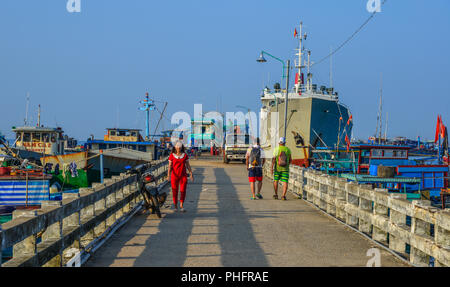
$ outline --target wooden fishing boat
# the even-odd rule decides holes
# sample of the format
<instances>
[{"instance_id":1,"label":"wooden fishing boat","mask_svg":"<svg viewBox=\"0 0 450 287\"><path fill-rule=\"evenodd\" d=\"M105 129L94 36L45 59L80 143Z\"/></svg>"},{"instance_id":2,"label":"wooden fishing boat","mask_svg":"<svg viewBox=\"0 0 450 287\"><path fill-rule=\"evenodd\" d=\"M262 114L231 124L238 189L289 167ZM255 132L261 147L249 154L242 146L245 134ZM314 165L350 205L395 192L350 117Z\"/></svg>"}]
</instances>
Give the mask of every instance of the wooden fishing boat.
<instances>
[{"instance_id":1,"label":"wooden fishing boat","mask_svg":"<svg viewBox=\"0 0 450 287\"><path fill-rule=\"evenodd\" d=\"M125 172L127 168L150 162L153 158L151 153L137 151L126 148L116 148L101 151L99 150L92 150L69 154L43 157L40 159L43 166L47 166L48 172L53 176L52 183L56 182L60 185L62 189L74 189L88 187L94 182L100 182L101 175L100 168L102 159L103 163L103 173L105 178Z\"/></svg>"}]
</instances>

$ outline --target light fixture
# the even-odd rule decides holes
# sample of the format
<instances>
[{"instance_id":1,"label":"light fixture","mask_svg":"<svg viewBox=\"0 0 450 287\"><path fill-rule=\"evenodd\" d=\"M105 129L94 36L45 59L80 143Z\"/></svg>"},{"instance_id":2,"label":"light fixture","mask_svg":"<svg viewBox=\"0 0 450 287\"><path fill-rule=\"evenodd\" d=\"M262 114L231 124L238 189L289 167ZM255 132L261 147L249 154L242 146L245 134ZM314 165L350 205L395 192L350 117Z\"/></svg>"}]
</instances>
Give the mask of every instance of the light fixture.
<instances>
[{"instance_id":1,"label":"light fixture","mask_svg":"<svg viewBox=\"0 0 450 287\"><path fill-rule=\"evenodd\" d=\"M268 62L267 61L264 57L263 52L261 52L260 56L257 60L257 62L262 63Z\"/></svg>"}]
</instances>

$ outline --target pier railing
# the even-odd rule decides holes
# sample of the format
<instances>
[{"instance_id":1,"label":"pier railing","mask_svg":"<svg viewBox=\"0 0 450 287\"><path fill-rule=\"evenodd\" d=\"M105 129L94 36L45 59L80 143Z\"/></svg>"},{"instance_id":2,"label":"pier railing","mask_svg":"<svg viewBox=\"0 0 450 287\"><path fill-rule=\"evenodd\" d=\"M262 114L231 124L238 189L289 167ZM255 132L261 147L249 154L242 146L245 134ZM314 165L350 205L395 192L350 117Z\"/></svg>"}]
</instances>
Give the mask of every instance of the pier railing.
<instances>
[{"instance_id":1,"label":"pier railing","mask_svg":"<svg viewBox=\"0 0 450 287\"><path fill-rule=\"evenodd\" d=\"M0 265L6 267L48 266L46 267L64 266L75 256L79 256L80 252L87 253L94 247L92 243L105 235L119 221L131 214L137 207L142 204L143 198L138 189L137 175L123 173L110 179L105 179L103 183L94 183L91 188L81 188L78 194L63 194L63 201L43 201L41 208L37 210L16 210L13 214L13 220L2 225L2 229L0 233L0 251L13 246L13 258ZM157 182L158 188L162 188L166 183L166 177L168 165L168 160L153 161L150 168Z\"/></svg>"},{"instance_id":2,"label":"pier railing","mask_svg":"<svg viewBox=\"0 0 450 287\"><path fill-rule=\"evenodd\" d=\"M386 189L373 188L369 185L349 182L345 179L329 175L313 170L291 165L290 172L289 191L301 197L342 222L360 231L411 262L414 266L450 266L450 211L432 207L430 201L422 200L408 201L405 194L388 193ZM273 179L270 169L270 161L264 165L264 172L266 176Z\"/></svg>"}]
</instances>

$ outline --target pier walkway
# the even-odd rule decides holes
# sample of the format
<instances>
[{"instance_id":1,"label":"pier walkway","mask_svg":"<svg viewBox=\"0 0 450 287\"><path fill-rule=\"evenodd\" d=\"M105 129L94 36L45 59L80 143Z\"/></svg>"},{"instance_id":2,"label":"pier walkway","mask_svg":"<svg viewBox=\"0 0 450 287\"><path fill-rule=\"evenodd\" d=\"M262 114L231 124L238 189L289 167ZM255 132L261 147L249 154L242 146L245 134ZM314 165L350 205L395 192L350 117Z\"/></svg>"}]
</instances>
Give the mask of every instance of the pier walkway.
<instances>
[{"instance_id":1,"label":"pier walkway","mask_svg":"<svg viewBox=\"0 0 450 287\"><path fill-rule=\"evenodd\" d=\"M272 200L273 189L272 183L265 178L262 193L264 200L250 200L250 192L245 166L238 163L225 164L212 159L190 160L194 170L195 182L188 185L187 200L185 204L186 213L175 213L170 209L162 208L163 218L159 219L154 215L136 215L121 229L87 262L86 266L154 266L217 267L226 266L267 267L297 266L301 267L320 266L365 266L370 258L366 256L367 251L377 245L355 232L325 215L306 202L288 194L288 201ZM381 266L408 266L380 247L381 257Z\"/></svg>"}]
</instances>

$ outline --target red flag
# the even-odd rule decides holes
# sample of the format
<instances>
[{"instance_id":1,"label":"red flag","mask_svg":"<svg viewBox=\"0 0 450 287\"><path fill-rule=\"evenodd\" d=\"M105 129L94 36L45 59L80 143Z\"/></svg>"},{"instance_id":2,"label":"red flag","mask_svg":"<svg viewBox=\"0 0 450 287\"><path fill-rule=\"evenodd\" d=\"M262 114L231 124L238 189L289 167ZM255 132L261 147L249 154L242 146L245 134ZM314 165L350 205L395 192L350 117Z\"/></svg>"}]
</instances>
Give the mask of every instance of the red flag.
<instances>
[{"instance_id":1,"label":"red flag","mask_svg":"<svg viewBox=\"0 0 450 287\"><path fill-rule=\"evenodd\" d=\"M296 28L295 29L294 34L294 38L296 38L298 34Z\"/></svg>"},{"instance_id":2,"label":"red flag","mask_svg":"<svg viewBox=\"0 0 450 287\"><path fill-rule=\"evenodd\" d=\"M445 137L446 126L443 124L442 119L441 120L440 135L443 140Z\"/></svg>"},{"instance_id":3,"label":"red flag","mask_svg":"<svg viewBox=\"0 0 450 287\"><path fill-rule=\"evenodd\" d=\"M298 73L296 73L295 78L295 85L297 85L299 81L299 77Z\"/></svg>"},{"instance_id":4,"label":"red flag","mask_svg":"<svg viewBox=\"0 0 450 287\"><path fill-rule=\"evenodd\" d=\"M437 122L436 130L435 135L435 143L437 143L439 139L440 130L441 128L440 129L441 124L441 120L440 115L438 115Z\"/></svg>"},{"instance_id":5,"label":"red flag","mask_svg":"<svg viewBox=\"0 0 450 287\"><path fill-rule=\"evenodd\" d=\"M350 149L350 141L348 137L348 135L345 136L345 141L347 145L347 153Z\"/></svg>"},{"instance_id":6,"label":"red flag","mask_svg":"<svg viewBox=\"0 0 450 287\"><path fill-rule=\"evenodd\" d=\"M301 84L304 85L304 73L301 73Z\"/></svg>"},{"instance_id":7,"label":"red flag","mask_svg":"<svg viewBox=\"0 0 450 287\"><path fill-rule=\"evenodd\" d=\"M351 124L349 123L352 122L352 118L353 119L351 114L347 122L347 125Z\"/></svg>"}]
</instances>

